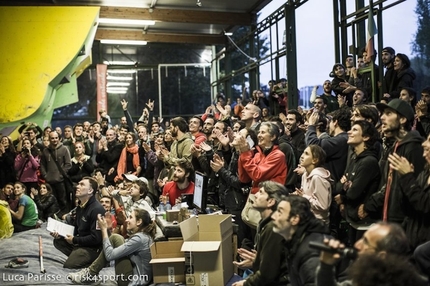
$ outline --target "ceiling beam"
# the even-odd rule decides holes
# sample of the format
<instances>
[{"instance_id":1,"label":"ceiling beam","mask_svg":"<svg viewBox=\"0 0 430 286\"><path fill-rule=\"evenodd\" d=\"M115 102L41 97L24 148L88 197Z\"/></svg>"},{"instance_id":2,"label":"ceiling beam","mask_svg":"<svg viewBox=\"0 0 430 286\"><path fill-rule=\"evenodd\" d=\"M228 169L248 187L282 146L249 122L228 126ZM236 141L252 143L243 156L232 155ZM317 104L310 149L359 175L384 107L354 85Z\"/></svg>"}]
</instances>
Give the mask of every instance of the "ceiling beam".
<instances>
[{"instance_id":1,"label":"ceiling beam","mask_svg":"<svg viewBox=\"0 0 430 286\"><path fill-rule=\"evenodd\" d=\"M224 45L226 40L224 36L220 35L200 34L184 34L162 33L151 33L143 34L141 30L126 30L106 29L98 28L95 37L96 40L108 39L129 40L139 40L151 42L164 43L189 43L193 44L216 45Z\"/></svg>"},{"instance_id":2,"label":"ceiling beam","mask_svg":"<svg viewBox=\"0 0 430 286\"><path fill-rule=\"evenodd\" d=\"M167 22L188 23L216 24L229 25L251 25L252 21L252 15L245 13L221 12L205 11L170 9L154 9L150 13L148 8L142 8L114 7L104 6L100 8L100 18L132 19L143 20L150 20Z\"/></svg>"}]
</instances>

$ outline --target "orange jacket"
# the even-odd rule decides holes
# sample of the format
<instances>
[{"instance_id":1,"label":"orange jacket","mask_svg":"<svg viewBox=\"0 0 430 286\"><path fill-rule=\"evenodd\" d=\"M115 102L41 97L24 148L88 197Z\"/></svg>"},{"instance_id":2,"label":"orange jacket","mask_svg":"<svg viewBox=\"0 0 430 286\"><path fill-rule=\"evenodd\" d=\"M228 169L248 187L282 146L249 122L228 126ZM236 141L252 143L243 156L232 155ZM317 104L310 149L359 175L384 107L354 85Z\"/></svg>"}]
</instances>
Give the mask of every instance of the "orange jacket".
<instances>
[{"instance_id":1,"label":"orange jacket","mask_svg":"<svg viewBox=\"0 0 430 286\"><path fill-rule=\"evenodd\" d=\"M252 188L251 192L254 194L259 190L258 186L260 182L270 180L285 185L287 174L287 167L284 153L280 151L278 146L274 145L272 151L267 155L264 154L259 146L256 147L257 152L255 153L251 150L240 154L238 165L238 170L239 180L244 183L249 183L252 179Z\"/></svg>"}]
</instances>

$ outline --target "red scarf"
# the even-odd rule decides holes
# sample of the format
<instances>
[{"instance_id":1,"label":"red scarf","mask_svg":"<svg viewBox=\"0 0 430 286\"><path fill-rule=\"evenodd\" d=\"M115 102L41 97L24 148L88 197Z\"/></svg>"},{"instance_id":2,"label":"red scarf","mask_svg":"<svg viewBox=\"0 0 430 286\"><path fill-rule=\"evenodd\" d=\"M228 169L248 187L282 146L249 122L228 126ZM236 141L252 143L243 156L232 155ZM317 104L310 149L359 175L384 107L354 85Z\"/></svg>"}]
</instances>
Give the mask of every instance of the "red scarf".
<instances>
[{"instance_id":1,"label":"red scarf","mask_svg":"<svg viewBox=\"0 0 430 286\"><path fill-rule=\"evenodd\" d=\"M139 147L136 144L131 147L127 147L123 148L122 152L118 161L117 172L117 176L116 176L114 181L116 182L120 180L122 180L122 174L127 173L126 167L127 165L126 159L127 157L127 152L133 154L133 165L136 170L140 163L138 151Z\"/></svg>"}]
</instances>

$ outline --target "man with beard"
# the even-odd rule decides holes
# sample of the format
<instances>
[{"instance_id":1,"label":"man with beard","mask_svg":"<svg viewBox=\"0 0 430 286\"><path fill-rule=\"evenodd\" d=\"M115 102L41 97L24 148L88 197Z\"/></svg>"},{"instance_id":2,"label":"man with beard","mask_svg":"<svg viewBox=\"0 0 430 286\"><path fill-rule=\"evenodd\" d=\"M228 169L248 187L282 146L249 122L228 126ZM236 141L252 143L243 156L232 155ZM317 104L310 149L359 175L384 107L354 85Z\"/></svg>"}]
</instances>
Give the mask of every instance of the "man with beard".
<instances>
[{"instance_id":1,"label":"man with beard","mask_svg":"<svg viewBox=\"0 0 430 286\"><path fill-rule=\"evenodd\" d=\"M408 258L407 254L409 246L407 237L401 227L396 224L379 222L371 226L364 234L362 238L355 243L354 247L358 256L357 260L348 267L348 273L356 274L359 267L363 267L362 262L369 261L367 257L379 257L382 264L386 260L402 262L404 266L412 270L411 275L406 279L416 283L408 285L428 285L413 269L414 267L407 262ZM366 269L362 269L365 274L363 279L361 279L356 275L352 275L352 280L345 280L341 282L336 282L335 272L335 267L342 256L335 250L344 247L339 240L330 239L332 240L325 239L324 242L328 248L332 248L334 251L321 251L320 260L316 275L315 285L320 286L344 286L361 285L357 280L365 280L369 283L363 285L381 285L381 284L373 280L371 284L367 279L374 279L379 276L377 280L386 282L394 276L392 272L389 278L379 271L389 272L389 269L383 267L377 270L371 268L377 265L368 264ZM390 283L384 283L384 285L394 285ZM404 284L395 284L398 285L406 285Z\"/></svg>"},{"instance_id":2,"label":"man with beard","mask_svg":"<svg viewBox=\"0 0 430 286\"><path fill-rule=\"evenodd\" d=\"M430 133L430 116L429 112L430 100L430 86L424 88L421 92L421 100L418 101L415 107L416 115L418 119L417 126L417 130L424 136L422 137L427 137Z\"/></svg>"},{"instance_id":3,"label":"man with beard","mask_svg":"<svg viewBox=\"0 0 430 286\"><path fill-rule=\"evenodd\" d=\"M71 167L71 157L68 148L59 141L59 134L55 131L51 131L49 135L50 145L42 151L40 169L42 175L46 182L50 184L53 190L53 193L59 203L61 214L69 212L71 205L71 194L68 193L65 185L65 179L62 174L66 174ZM63 169L59 171L59 167Z\"/></svg>"},{"instance_id":4,"label":"man with beard","mask_svg":"<svg viewBox=\"0 0 430 286\"><path fill-rule=\"evenodd\" d=\"M185 119L181 117L174 117L170 122L170 129L172 136L175 140L172 144L170 152L164 147L162 147L161 152L159 158L162 159L168 168L175 166L176 162L181 159L184 159L191 162L191 146L194 142L188 132L188 125Z\"/></svg>"},{"instance_id":5,"label":"man with beard","mask_svg":"<svg viewBox=\"0 0 430 286\"><path fill-rule=\"evenodd\" d=\"M358 214L359 218L363 219L369 215L373 217L380 218L382 213L383 221L392 222L402 224L406 216L403 202L406 200L400 188L399 179L399 173L392 169L387 159L389 154L395 153L402 157L405 157L414 167L414 174L416 178L423 169L425 161L423 156L422 138L416 130L411 130L412 123L414 119L414 113L412 107L406 102L399 99L393 99L388 104L378 103L377 108L381 111L382 130L384 134L384 152L380 161L380 165L382 169L381 187L380 191L372 195L367 202L359 207Z\"/></svg>"},{"instance_id":6,"label":"man with beard","mask_svg":"<svg viewBox=\"0 0 430 286\"><path fill-rule=\"evenodd\" d=\"M244 280L239 281L233 284L233 286L245 286L282 285L286 285L288 279L287 259L287 255L282 242L284 238L274 233L275 224L271 217L274 214L283 195L287 195L287 189L282 185L272 181L266 181L259 184L259 191L255 194L255 198L252 207L259 211L262 218L257 228L257 232L255 240L255 249L251 251L240 247L237 251L241 258L240 262L232 262L237 266L244 269L252 269L253 273Z\"/></svg>"},{"instance_id":7,"label":"man with beard","mask_svg":"<svg viewBox=\"0 0 430 286\"><path fill-rule=\"evenodd\" d=\"M328 230L322 221L316 218L311 209L309 200L300 196L291 195L283 198L278 205L277 209L271 216L273 220L273 232L278 234L285 240L284 243L288 254L287 258L290 282L292 286L296 286L313 285L315 280L315 270L319 262L319 251L309 247L309 242L318 241L322 241L328 233Z\"/></svg>"},{"instance_id":8,"label":"man with beard","mask_svg":"<svg viewBox=\"0 0 430 286\"><path fill-rule=\"evenodd\" d=\"M164 201L168 198L171 205L173 206L176 204L176 200L181 198L183 195L187 195L194 194L194 182L191 181L190 178L194 171L191 163L185 160L180 160L175 163L174 170L172 180L168 182L164 185L162 194L160 198L160 202Z\"/></svg>"},{"instance_id":9,"label":"man with beard","mask_svg":"<svg viewBox=\"0 0 430 286\"><path fill-rule=\"evenodd\" d=\"M304 131L297 127L302 123L302 116L297 110L291 109L287 111L287 115L283 123L285 127L285 134L289 135L291 144L295 147L296 151L296 158L300 158L301 155L306 147L305 140L305 135Z\"/></svg>"},{"instance_id":10,"label":"man with beard","mask_svg":"<svg viewBox=\"0 0 430 286\"><path fill-rule=\"evenodd\" d=\"M329 80L325 80L323 84L323 94L319 95L316 94L318 87L318 85L314 86L310 99L311 102L315 102L316 98L325 98L327 102L326 105L325 112L328 113L332 112L335 110L339 109L339 106L338 101L336 97L332 95L331 81Z\"/></svg>"},{"instance_id":11,"label":"man with beard","mask_svg":"<svg viewBox=\"0 0 430 286\"><path fill-rule=\"evenodd\" d=\"M394 49L391 47L385 47L382 51L381 58L386 70L383 81L382 87L384 96L389 97L389 93L394 89L395 84L394 84L396 77L396 73L394 70L394 64L393 66L394 59L396 54Z\"/></svg>"},{"instance_id":12,"label":"man with beard","mask_svg":"<svg viewBox=\"0 0 430 286\"><path fill-rule=\"evenodd\" d=\"M108 129L106 132L106 137L101 139L99 142L96 158L96 162L98 163L98 167L102 169L103 173L106 177L106 181L111 185L114 185L114 179L117 174L116 169L117 163L121 154L123 146L117 142L116 138L116 134L114 129Z\"/></svg>"},{"instance_id":13,"label":"man with beard","mask_svg":"<svg viewBox=\"0 0 430 286\"><path fill-rule=\"evenodd\" d=\"M204 122L202 131L205 135L207 139L208 138L211 136L214 126L216 122L213 116L212 115L208 115L208 116Z\"/></svg>"},{"instance_id":14,"label":"man with beard","mask_svg":"<svg viewBox=\"0 0 430 286\"><path fill-rule=\"evenodd\" d=\"M261 115L261 109L257 106L251 103L249 103L243 108L242 113L241 120L246 123L246 127L255 130L258 125Z\"/></svg>"}]
</instances>

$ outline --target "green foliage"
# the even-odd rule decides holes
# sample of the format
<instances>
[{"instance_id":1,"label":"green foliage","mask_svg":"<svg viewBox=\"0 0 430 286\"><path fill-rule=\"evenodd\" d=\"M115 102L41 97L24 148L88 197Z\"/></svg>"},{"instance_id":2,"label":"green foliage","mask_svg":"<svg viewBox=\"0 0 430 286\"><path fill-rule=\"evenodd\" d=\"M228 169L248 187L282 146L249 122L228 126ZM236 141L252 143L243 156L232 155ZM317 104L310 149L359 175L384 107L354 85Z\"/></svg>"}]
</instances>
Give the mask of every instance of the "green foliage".
<instances>
[{"instance_id":1,"label":"green foliage","mask_svg":"<svg viewBox=\"0 0 430 286\"><path fill-rule=\"evenodd\" d=\"M417 27L417 31L415 35L415 40L412 44L413 52L417 57L421 59L422 63L427 67L430 68L430 0L417 0L417 5L415 11L417 15L418 20Z\"/></svg>"},{"instance_id":2,"label":"green foliage","mask_svg":"<svg viewBox=\"0 0 430 286\"><path fill-rule=\"evenodd\" d=\"M417 27L417 31L415 35L415 40L412 44L413 53L417 56L411 59L411 64L413 68L416 73L416 78L414 82L414 86L418 93L425 87L430 85L430 0L417 0L417 5L415 11L418 20Z\"/></svg>"}]
</instances>

